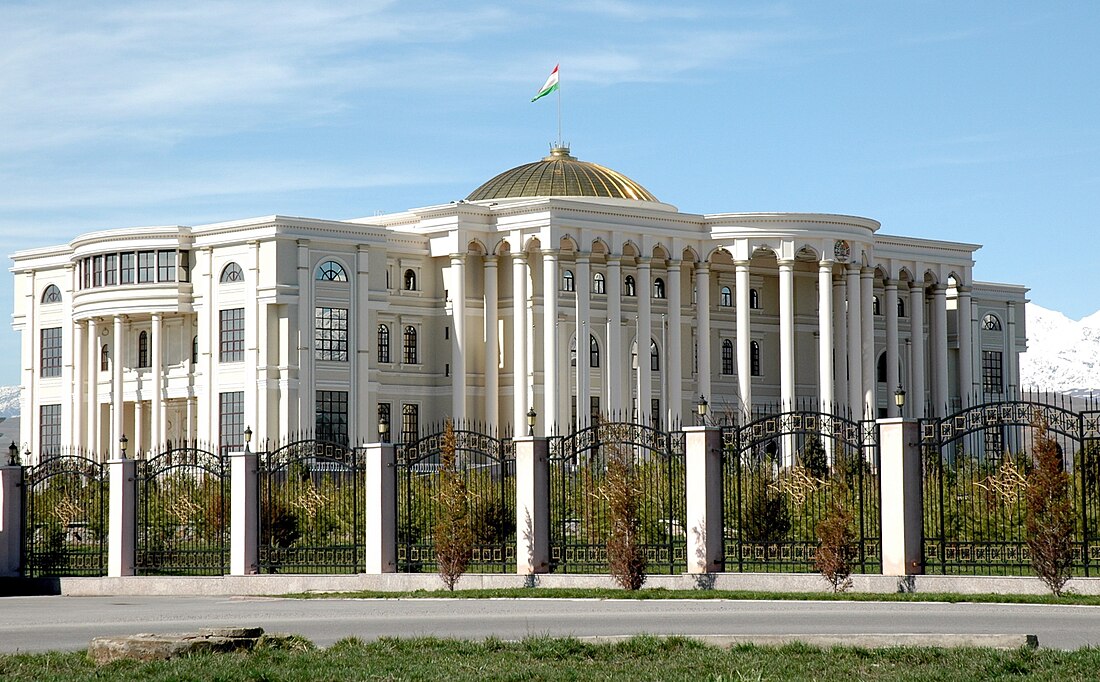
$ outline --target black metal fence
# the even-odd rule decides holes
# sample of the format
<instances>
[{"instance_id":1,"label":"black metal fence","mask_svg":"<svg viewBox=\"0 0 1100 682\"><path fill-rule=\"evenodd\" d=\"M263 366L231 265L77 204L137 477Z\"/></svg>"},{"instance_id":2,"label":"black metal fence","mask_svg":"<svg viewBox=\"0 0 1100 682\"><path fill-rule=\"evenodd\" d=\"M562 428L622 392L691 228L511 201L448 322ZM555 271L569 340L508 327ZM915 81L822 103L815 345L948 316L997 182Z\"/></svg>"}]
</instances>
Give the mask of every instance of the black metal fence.
<instances>
[{"instance_id":1,"label":"black metal fence","mask_svg":"<svg viewBox=\"0 0 1100 682\"><path fill-rule=\"evenodd\" d=\"M1063 405L1031 400L1015 400L971 406L944 418L920 419L924 494L924 562L926 573L1021 575L1032 573L1026 533L1028 475L1034 466L1033 447L1038 425L1045 424L1047 435L1055 440L1073 487L1072 497L1076 524L1074 535L1074 573L1084 575L1095 574L1100 550L1100 410L1075 411Z\"/></svg>"},{"instance_id":2,"label":"black metal fence","mask_svg":"<svg viewBox=\"0 0 1100 682\"><path fill-rule=\"evenodd\" d=\"M465 484L474 542L468 572L514 572L516 568L515 458L512 443L475 430L454 428L456 470ZM440 474L444 432L440 430L416 441L396 444L397 506L397 559L399 572L436 571L433 537L439 513Z\"/></svg>"},{"instance_id":3,"label":"black metal fence","mask_svg":"<svg viewBox=\"0 0 1100 682\"><path fill-rule=\"evenodd\" d=\"M685 434L681 431L666 432L641 424L625 422L602 422L570 434L550 438L550 537L551 572L600 573L609 570L606 549L610 526L607 493L608 457L625 454L631 463L637 487L642 544L647 558L649 573L676 573L686 570L686 513Z\"/></svg>"},{"instance_id":4,"label":"black metal fence","mask_svg":"<svg viewBox=\"0 0 1100 682\"><path fill-rule=\"evenodd\" d=\"M24 501L22 573L27 577L78 576L103 576L106 571L108 520L108 484L105 465L83 456L62 454L45 460L37 465L24 468Z\"/></svg>"},{"instance_id":5,"label":"black metal fence","mask_svg":"<svg viewBox=\"0 0 1100 682\"><path fill-rule=\"evenodd\" d=\"M837 495L842 495L844 508L853 516L852 529L858 545L856 572L868 573L881 572L881 538L878 429L874 421L855 421L826 413L794 410L759 418L744 425L723 426L723 489L725 570L744 572L813 572L819 539L818 526L825 519Z\"/></svg>"},{"instance_id":6,"label":"black metal fence","mask_svg":"<svg viewBox=\"0 0 1100 682\"><path fill-rule=\"evenodd\" d=\"M365 567L363 452L341 444L311 439L291 441L258 456L259 543L258 554L259 571L270 573L360 573Z\"/></svg>"},{"instance_id":7,"label":"black metal fence","mask_svg":"<svg viewBox=\"0 0 1100 682\"><path fill-rule=\"evenodd\" d=\"M135 542L135 574L140 575L223 575L228 569L229 523L229 477L228 458L218 453L217 448L195 444L172 447L136 463L137 527Z\"/></svg>"}]
</instances>

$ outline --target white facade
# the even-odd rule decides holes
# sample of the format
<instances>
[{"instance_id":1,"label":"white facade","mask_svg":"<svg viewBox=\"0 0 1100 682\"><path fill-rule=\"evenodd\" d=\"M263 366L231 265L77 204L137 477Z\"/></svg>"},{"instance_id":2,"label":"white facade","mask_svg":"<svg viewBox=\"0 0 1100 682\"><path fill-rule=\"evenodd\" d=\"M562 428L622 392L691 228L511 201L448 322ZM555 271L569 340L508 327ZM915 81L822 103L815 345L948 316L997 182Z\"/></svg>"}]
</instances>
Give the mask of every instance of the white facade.
<instances>
[{"instance_id":1,"label":"white facade","mask_svg":"<svg viewBox=\"0 0 1100 682\"><path fill-rule=\"evenodd\" d=\"M245 425L263 439L315 431L361 443L377 440L380 410L390 410L393 435L451 416L514 432L525 431L528 408L537 411L536 433L568 430L578 412L633 416L669 423L690 417L704 395L714 416L792 406L835 408L860 416L895 416L894 389L907 391L906 416L920 416L1019 389L1019 353L1026 348L1025 287L972 281L976 245L879 234L874 219L824 214L754 213L686 214L658 201L587 196L539 196L456 202L361 220L331 221L275 216L207 225L117 229L81 235L66 245L15 253L15 329L22 333L22 441L35 453L83 447L106 459L116 454L119 436L127 435L131 454L187 439L238 446Z\"/></svg>"}]
</instances>

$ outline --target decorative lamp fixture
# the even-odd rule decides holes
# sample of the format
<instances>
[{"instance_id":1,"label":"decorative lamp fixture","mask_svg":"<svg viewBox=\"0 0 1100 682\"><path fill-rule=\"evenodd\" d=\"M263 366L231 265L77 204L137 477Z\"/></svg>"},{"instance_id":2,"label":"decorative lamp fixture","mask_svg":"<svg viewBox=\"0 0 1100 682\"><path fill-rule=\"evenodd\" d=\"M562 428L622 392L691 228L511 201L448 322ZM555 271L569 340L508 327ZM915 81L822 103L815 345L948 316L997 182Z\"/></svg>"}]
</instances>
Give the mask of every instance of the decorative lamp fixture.
<instances>
[{"instance_id":1,"label":"decorative lamp fixture","mask_svg":"<svg viewBox=\"0 0 1100 682\"><path fill-rule=\"evenodd\" d=\"M894 398L895 404L899 409L904 407L905 403L906 393L903 389L900 384L894 393Z\"/></svg>"},{"instance_id":2,"label":"decorative lamp fixture","mask_svg":"<svg viewBox=\"0 0 1100 682\"><path fill-rule=\"evenodd\" d=\"M697 407L697 412L700 425L705 425L707 413L708 413L708 402L702 394Z\"/></svg>"},{"instance_id":3,"label":"decorative lamp fixture","mask_svg":"<svg viewBox=\"0 0 1100 682\"><path fill-rule=\"evenodd\" d=\"M9 452L9 459L8 466L19 466L19 449L17 444L13 440L8 448Z\"/></svg>"},{"instance_id":4,"label":"decorative lamp fixture","mask_svg":"<svg viewBox=\"0 0 1100 682\"><path fill-rule=\"evenodd\" d=\"M389 421L387 416L383 414L379 416L378 427L378 432L381 442L388 442L389 425Z\"/></svg>"},{"instance_id":5,"label":"decorative lamp fixture","mask_svg":"<svg viewBox=\"0 0 1100 682\"><path fill-rule=\"evenodd\" d=\"M119 444L121 452L121 459L126 459L126 454L128 446L128 439L124 433L119 440Z\"/></svg>"},{"instance_id":6,"label":"decorative lamp fixture","mask_svg":"<svg viewBox=\"0 0 1100 682\"><path fill-rule=\"evenodd\" d=\"M246 445L250 443L253 433L250 427L246 426L246 427L243 433L244 441Z\"/></svg>"},{"instance_id":7,"label":"decorative lamp fixture","mask_svg":"<svg viewBox=\"0 0 1100 682\"><path fill-rule=\"evenodd\" d=\"M526 415L528 428L528 436L534 436L534 427L536 422L537 414L532 405L529 409Z\"/></svg>"}]
</instances>

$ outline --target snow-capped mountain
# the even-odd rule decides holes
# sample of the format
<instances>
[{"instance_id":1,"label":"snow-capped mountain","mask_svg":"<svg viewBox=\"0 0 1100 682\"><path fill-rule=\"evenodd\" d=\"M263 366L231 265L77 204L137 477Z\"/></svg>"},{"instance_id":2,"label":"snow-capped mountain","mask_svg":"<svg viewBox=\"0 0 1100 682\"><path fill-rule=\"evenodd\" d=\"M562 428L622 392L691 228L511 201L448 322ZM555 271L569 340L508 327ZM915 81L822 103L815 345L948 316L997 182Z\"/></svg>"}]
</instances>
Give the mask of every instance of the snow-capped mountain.
<instances>
[{"instance_id":1,"label":"snow-capped mountain","mask_svg":"<svg viewBox=\"0 0 1100 682\"><path fill-rule=\"evenodd\" d=\"M20 386L0 386L0 417L11 417L18 416L20 411Z\"/></svg>"},{"instance_id":2,"label":"snow-capped mountain","mask_svg":"<svg viewBox=\"0 0 1100 682\"><path fill-rule=\"evenodd\" d=\"M1100 394L1100 311L1075 322L1059 312L1046 309L1031 302L1026 307L1028 342L1028 351L1020 356L1021 385L1026 388L1056 391L1077 397Z\"/></svg>"}]
</instances>

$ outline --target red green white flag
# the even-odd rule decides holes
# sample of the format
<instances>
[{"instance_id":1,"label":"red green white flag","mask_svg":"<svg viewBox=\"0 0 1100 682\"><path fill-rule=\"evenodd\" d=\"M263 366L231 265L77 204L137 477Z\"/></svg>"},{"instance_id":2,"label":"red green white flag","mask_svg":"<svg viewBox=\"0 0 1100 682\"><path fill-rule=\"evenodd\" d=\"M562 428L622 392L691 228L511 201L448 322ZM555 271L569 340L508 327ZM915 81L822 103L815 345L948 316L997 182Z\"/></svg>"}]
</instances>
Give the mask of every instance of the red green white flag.
<instances>
[{"instance_id":1,"label":"red green white flag","mask_svg":"<svg viewBox=\"0 0 1100 682\"><path fill-rule=\"evenodd\" d=\"M559 85L559 65L556 65L544 84L536 96L530 101L534 102L558 89Z\"/></svg>"}]
</instances>

